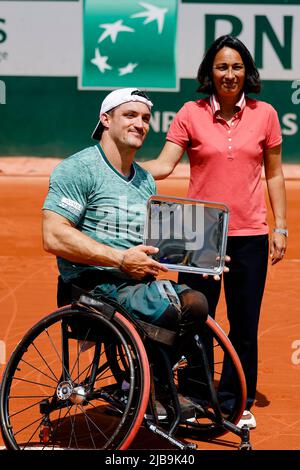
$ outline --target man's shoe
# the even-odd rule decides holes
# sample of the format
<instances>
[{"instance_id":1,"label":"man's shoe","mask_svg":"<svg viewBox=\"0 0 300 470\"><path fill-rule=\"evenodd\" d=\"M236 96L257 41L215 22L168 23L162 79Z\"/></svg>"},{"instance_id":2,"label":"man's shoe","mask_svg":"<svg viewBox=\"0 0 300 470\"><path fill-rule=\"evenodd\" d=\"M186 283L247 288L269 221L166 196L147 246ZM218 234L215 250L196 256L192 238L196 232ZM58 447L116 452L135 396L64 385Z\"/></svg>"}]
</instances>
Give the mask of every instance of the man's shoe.
<instances>
[{"instance_id":1,"label":"man's shoe","mask_svg":"<svg viewBox=\"0 0 300 470\"><path fill-rule=\"evenodd\" d=\"M247 425L249 429L255 429L256 427L256 420L253 414L248 410L244 410L243 414L240 420L237 424L236 426L240 428L242 428L243 425Z\"/></svg>"}]
</instances>

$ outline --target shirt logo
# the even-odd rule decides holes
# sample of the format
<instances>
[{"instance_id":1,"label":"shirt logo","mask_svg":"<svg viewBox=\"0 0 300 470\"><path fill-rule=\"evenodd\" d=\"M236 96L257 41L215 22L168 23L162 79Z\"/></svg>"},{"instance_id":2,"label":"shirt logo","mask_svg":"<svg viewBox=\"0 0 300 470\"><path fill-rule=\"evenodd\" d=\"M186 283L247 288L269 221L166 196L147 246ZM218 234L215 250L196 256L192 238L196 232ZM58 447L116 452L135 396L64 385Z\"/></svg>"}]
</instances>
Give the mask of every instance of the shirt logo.
<instances>
[{"instance_id":1,"label":"shirt logo","mask_svg":"<svg viewBox=\"0 0 300 470\"><path fill-rule=\"evenodd\" d=\"M136 87L157 90L174 91L179 89L176 68L176 45L178 0L151 0L147 2L135 0L124 0L118 3L117 9L112 0L83 0L83 48L82 67L79 87L93 89L109 89L123 87Z\"/></svg>"},{"instance_id":2,"label":"shirt logo","mask_svg":"<svg viewBox=\"0 0 300 470\"><path fill-rule=\"evenodd\" d=\"M70 199L65 197L62 197L59 206L78 216L80 215L83 209L83 206L76 201Z\"/></svg>"}]
</instances>

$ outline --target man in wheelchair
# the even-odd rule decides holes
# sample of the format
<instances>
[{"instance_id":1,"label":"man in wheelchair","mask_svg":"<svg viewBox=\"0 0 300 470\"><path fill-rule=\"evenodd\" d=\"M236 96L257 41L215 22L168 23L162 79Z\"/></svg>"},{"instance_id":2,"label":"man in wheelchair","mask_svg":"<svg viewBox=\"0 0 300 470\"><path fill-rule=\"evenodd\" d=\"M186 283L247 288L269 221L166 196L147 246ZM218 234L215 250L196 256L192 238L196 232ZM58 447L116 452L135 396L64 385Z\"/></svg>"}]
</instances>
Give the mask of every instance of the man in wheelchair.
<instances>
[{"instance_id":1,"label":"man in wheelchair","mask_svg":"<svg viewBox=\"0 0 300 470\"><path fill-rule=\"evenodd\" d=\"M102 296L119 303L133 318L174 331L184 331L185 344L190 346L192 338L207 318L208 308L206 299L202 294L183 285L157 279L158 275L167 271L166 267L150 257L158 249L141 244L147 199L156 192L155 182L151 175L134 161L137 150L141 148L149 129L152 103L147 95L138 89L127 88L116 90L108 94L102 103L98 123L92 135L98 143L77 153L62 161L51 174L49 190L43 208L43 241L45 250L57 256L59 274L57 301L59 307L72 302L72 284L92 293L96 298ZM191 401L179 395L182 418L187 419L195 416L195 410ZM161 367L154 367L156 382L160 384L160 397L164 402L164 374ZM172 350L171 361L176 362L182 352ZM189 395L197 395L197 390L188 389ZM153 351L154 363L158 361Z\"/></svg>"}]
</instances>

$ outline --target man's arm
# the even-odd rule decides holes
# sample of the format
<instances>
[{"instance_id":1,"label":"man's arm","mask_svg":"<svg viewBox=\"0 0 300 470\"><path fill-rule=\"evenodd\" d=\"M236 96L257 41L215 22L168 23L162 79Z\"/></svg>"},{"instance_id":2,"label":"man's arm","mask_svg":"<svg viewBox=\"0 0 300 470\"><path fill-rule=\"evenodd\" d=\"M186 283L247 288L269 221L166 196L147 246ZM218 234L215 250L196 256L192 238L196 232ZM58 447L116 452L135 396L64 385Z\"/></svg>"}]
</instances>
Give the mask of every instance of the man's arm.
<instances>
[{"instance_id":1,"label":"man's arm","mask_svg":"<svg viewBox=\"0 0 300 470\"><path fill-rule=\"evenodd\" d=\"M148 254L156 253L157 249L153 247L141 245L125 250L121 250L107 246L94 240L78 230L68 219L54 212L47 210L43 210L43 246L46 251L73 262L96 266L108 266L118 268L132 277L136 279L141 279L147 275L152 275L156 276L160 271L167 271L167 268L149 257Z\"/></svg>"},{"instance_id":2,"label":"man's arm","mask_svg":"<svg viewBox=\"0 0 300 470\"><path fill-rule=\"evenodd\" d=\"M152 160L145 162L139 163L145 170L149 171L156 180L164 179L170 174L171 174L182 157L184 152L183 148L173 142L167 141L164 146L160 154L157 159Z\"/></svg>"}]
</instances>

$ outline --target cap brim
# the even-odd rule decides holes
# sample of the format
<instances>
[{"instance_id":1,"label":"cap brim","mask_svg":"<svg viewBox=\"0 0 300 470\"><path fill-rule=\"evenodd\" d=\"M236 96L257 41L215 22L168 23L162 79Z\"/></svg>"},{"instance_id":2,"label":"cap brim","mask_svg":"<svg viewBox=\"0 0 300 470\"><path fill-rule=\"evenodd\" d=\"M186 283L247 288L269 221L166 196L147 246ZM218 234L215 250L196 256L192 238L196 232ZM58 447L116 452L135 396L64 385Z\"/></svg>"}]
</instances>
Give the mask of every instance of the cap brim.
<instances>
[{"instance_id":1,"label":"cap brim","mask_svg":"<svg viewBox=\"0 0 300 470\"><path fill-rule=\"evenodd\" d=\"M98 141L100 141L102 134L104 128L100 120L97 125L92 134L92 138Z\"/></svg>"}]
</instances>

